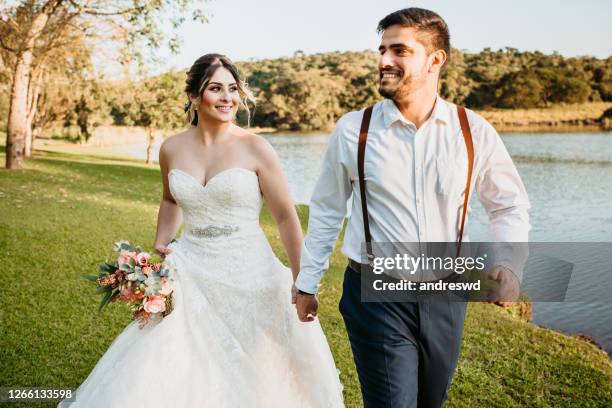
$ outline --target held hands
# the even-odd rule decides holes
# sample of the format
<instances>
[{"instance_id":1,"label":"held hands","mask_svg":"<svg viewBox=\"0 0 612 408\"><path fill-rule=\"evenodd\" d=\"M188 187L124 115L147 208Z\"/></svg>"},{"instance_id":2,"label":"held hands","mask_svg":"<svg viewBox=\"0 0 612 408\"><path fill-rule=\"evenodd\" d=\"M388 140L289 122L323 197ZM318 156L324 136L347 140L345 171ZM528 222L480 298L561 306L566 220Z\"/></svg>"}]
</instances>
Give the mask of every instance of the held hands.
<instances>
[{"instance_id":1,"label":"held hands","mask_svg":"<svg viewBox=\"0 0 612 408\"><path fill-rule=\"evenodd\" d=\"M295 304L299 320L303 322L309 322L314 321L317 314L318 308L318 301L315 295L299 293L296 288L294 283L291 288L292 300L292 304Z\"/></svg>"},{"instance_id":2,"label":"held hands","mask_svg":"<svg viewBox=\"0 0 612 408\"><path fill-rule=\"evenodd\" d=\"M520 285L517 277L509 268L499 265L493 267L489 277L488 278L498 283L500 285L493 291L488 293L488 303L494 303L494 304L505 308L511 306L518 298L520 291Z\"/></svg>"},{"instance_id":3,"label":"held hands","mask_svg":"<svg viewBox=\"0 0 612 408\"><path fill-rule=\"evenodd\" d=\"M293 283L291 287L291 302L292 304L296 304L297 300L297 289L295 285L295 283Z\"/></svg>"}]
</instances>

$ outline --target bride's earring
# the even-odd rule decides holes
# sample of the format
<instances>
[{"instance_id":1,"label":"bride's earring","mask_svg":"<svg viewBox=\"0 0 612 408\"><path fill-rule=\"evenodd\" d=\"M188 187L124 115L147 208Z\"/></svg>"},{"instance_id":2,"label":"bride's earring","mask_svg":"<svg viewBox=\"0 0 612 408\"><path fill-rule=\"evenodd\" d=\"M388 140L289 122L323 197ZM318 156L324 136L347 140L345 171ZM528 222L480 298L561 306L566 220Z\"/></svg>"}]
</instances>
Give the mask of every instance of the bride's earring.
<instances>
[{"instance_id":1,"label":"bride's earring","mask_svg":"<svg viewBox=\"0 0 612 408\"><path fill-rule=\"evenodd\" d=\"M197 108L194 102L192 102L190 108L190 114L191 122L193 121L197 114Z\"/></svg>"}]
</instances>

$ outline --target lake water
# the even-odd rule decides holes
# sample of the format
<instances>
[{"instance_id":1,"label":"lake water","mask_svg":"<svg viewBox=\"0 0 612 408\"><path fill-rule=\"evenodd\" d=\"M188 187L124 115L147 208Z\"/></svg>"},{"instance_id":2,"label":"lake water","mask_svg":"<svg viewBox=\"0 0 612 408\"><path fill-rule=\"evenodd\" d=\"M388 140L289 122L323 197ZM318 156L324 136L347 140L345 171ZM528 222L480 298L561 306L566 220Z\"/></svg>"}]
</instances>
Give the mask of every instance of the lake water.
<instances>
[{"instance_id":1,"label":"lake water","mask_svg":"<svg viewBox=\"0 0 612 408\"><path fill-rule=\"evenodd\" d=\"M503 140L515 163L527 189L532 206L530 240L540 242L612 242L612 132L602 133L522 133L502 134ZM571 334L583 333L593 338L612 355L612 292L607 299L590 299L584 302L546 303L533 303L533 323ZM292 197L296 202L307 204L315 185L328 140L328 134L319 133L307 134L292 134L265 135L277 152L288 180ZM474 194L471 201L472 210L468 230L472 241L490 241L487 215ZM144 159L146 149L142 146L124 145L114 149L129 155ZM610 271L602 271L602 276L572 276L572 280L577 280L594 282L600 279L611 281Z\"/></svg>"}]
</instances>

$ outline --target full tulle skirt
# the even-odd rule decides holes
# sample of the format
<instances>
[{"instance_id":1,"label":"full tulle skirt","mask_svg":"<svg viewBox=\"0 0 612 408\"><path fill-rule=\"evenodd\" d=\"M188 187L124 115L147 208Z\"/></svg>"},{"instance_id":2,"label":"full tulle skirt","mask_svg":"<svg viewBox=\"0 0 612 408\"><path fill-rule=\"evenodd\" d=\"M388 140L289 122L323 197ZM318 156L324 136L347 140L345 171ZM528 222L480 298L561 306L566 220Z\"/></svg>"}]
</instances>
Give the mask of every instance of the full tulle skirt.
<instances>
[{"instance_id":1,"label":"full tulle skirt","mask_svg":"<svg viewBox=\"0 0 612 408\"><path fill-rule=\"evenodd\" d=\"M74 402L60 402L60 407L216 407L343 407L342 387L329 347L318 320L306 323L299 321L290 299L291 273L273 254L260 230L244 244L227 242L222 245L203 246L184 237L171 245L172 252L165 260L176 268L173 311L159 322L153 322L140 329L137 322L130 323L117 337L76 392Z\"/></svg>"}]
</instances>

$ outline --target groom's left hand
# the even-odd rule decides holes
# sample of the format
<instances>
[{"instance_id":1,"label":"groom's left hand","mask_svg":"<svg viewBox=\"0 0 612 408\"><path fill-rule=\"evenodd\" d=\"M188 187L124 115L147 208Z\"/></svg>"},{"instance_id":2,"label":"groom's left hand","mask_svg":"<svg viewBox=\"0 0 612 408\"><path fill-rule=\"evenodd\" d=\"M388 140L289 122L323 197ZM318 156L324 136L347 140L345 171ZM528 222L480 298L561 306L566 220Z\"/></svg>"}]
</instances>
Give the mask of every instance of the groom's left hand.
<instances>
[{"instance_id":1,"label":"groom's left hand","mask_svg":"<svg viewBox=\"0 0 612 408\"><path fill-rule=\"evenodd\" d=\"M499 265L495 265L491 271L489 278L499 284L495 291L489 294L489 298L488 302L503 307L508 307L515 303L519 296L520 292L520 284L517 277L509 268Z\"/></svg>"},{"instance_id":2,"label":"groom's left hand","mask_svg":"<svg viewBox=\"0 0 612 408\"><path fill-rule=\"evenodd\" d=\"M296 308L298 317L300 321L305 322L310 322L314 321L317 315L318 307L318 301L315 295L307 294L303 294L298 292L296 298Z\"/></svg>"}]
</instances>

